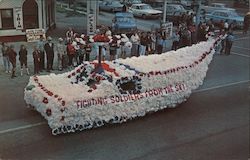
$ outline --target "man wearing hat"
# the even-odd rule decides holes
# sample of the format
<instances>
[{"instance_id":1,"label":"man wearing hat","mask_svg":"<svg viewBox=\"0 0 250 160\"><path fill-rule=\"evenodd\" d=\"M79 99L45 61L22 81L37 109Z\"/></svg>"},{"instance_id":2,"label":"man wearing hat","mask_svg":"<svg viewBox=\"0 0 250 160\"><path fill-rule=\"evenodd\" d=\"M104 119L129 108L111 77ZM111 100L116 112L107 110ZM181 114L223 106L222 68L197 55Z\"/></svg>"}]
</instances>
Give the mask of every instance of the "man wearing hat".
<instances>
[{"instance_id":1,"label":"man wearing hat","mask_svg":"<svg viewBox=\"0 0 250 160\"><path fill-rule=\"evenodd\" d=\"M52 39L50 36L47 38L48 40L44 47L46 53L47 63L47 72L50 72L50 70L53 70L53 66L54 54L54 44L52 43Z\"/></svg>"},{"instance_id":2,"label":"man wearing hat","mask_svg":"<svg viewBox=\"0 0 250 160\"><path fill-rule=\"evenodd\" d=\"M56 51L58 59L58 70L60 70L60 72L63 68L63 60L66 55L66 47L64 43L63 42L63 38L59 38L58 41L59 41L57 45L56 46Z\"/></svg>"}]
</instances>

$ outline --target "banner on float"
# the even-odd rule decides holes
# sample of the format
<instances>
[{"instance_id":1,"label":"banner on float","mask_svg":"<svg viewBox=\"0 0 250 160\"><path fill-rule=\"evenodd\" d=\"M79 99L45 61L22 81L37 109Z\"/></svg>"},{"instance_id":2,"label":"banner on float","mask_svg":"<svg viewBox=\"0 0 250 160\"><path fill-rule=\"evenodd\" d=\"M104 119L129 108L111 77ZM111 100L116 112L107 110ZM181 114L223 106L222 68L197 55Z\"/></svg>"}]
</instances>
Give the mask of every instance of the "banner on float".
<instances>
[{"instance_id":1,"label":"banner on float","mask_svg":"<svg viewBox=\"0 0 250 160\"><path fill-rule=\"evenodd\" d=\"M165 96L179 92L183 92L183 91L187 90L187 86L183 83L177 83L179 84L165 86L165 87L156 88L148 90L145 92L136 94L120 95L116 95L108 97L103 97L81 100L76 100L75 103L77 107L78 110L85 109L92 106L97 105L104 105L111 104L124 103L131 102L152 97Z\"/></svg>"}]
</instances>

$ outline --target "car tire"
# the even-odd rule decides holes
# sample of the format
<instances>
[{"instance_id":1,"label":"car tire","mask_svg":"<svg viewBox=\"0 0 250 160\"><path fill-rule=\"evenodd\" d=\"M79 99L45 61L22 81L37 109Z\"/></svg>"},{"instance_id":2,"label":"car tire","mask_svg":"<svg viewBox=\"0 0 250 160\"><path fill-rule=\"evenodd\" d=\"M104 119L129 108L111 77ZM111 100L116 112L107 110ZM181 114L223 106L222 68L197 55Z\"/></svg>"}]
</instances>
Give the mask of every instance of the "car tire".
<instances>
[{"instance_id":1,"label":"car tire","mask_svg":"<svg viewBox=\"0 0 250 160\"><path fill-rule=\"evenodd\" d=\"M144 13L142 16L143 19L146 19L146 15Z\"/></svg>"}]
</instances>

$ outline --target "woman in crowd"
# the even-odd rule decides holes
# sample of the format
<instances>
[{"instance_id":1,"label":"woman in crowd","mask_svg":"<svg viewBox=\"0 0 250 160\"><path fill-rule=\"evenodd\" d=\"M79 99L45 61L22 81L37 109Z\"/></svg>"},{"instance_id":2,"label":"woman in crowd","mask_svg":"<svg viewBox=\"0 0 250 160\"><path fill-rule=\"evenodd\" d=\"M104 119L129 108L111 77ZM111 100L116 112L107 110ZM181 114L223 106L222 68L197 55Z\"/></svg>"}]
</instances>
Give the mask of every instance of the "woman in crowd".
<instances>
[{"instance_id":1,"label":"woman in crowd","mask_svg":"<svg viewBox=\"0 0 250 160\"><path fill-rule=\"evenodd\" d=\"M23 68L25 65L26 72L28 76L29 74L29 70L27 64L27 58L28 52L25 45L21 45L20 48L19 55L19 59L21 67L21 76L23 76Z\"/></svg>"}]
</instances>

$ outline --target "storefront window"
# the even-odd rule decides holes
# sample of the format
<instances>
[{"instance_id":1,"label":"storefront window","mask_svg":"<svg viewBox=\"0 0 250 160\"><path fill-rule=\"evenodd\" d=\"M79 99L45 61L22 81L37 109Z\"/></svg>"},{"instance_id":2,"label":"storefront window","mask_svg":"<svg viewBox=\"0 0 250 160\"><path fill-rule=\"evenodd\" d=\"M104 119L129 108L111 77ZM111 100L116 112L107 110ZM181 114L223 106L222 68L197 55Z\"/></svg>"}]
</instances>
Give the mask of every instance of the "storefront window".
<instances>
[{"instance_id":1,"label":"storefront window","mask_svg":"<svg viewBox=\"0 0 250 160\"><path fill-rule=\"evenodd\" d=\"M38 20L38 6L35 0L26 0L23 4L23 18L24 28L27 29L34 29L39 27Z\"/></svg>"},{"instance_id":2,"label":"storefront window","mask_svg":"<svg viewBox=\"0 0 250 160\"><path fill-rule=\"evenodd\" d=\"M0 10L1 14L0 13L1 17L2 29L8 29L12 28L13 30L14 26L13 13L13 9L2 9Z\"/></svg>"}]
</instances>

